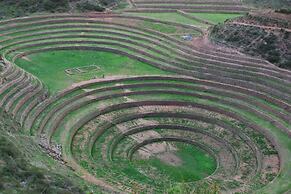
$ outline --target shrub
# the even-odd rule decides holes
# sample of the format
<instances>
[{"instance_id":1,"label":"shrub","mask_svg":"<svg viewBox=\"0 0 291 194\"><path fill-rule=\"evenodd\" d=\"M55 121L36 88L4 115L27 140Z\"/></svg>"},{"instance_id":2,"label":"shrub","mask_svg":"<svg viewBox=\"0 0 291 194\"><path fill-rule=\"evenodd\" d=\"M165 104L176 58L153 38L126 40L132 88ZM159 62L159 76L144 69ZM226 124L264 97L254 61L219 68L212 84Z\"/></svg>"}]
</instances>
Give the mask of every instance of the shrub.
<instances>
[{"instance_id":1,"label":"shrub","mask_svg":"<svg viewBox=\"0 0 291 194\"><path fill-rule=\"evenodd\" d=\"M275 12L280 13L287 14L291 14L291 8L283 8L281 9L276 9Z\"/></svg>"},{"instance_id":2,"label":"shrub","mask_svg":"<svg viewBox=\"0 0 291 194\"><path fill-rule=\"evenodd\" d=\"M100 4L104 6L109 6L114 4L118 2L115 0L99 0Z\"/></svg>"},{"instance_id":3,"label":"shrub","mask_svg":"<svg viewBox=\"0 0 291 194\"><path fill-rule=\"evenodd\" d=\"M68 8L68 2L69 4L68 0L44 0L43 4L44 10L51 12L60 11L66 11Z\"/></svg>"},{"instance_id":4,"label":"shrub","mask_svg":"<svg viewBox=\"0 0 291 194\"><path fill-rule=\"evenodd\" d=\"M56 12L79 11L83 12L90 11L96 11L100 12L105 10L105 8L113 5L119 2L121 0L98 0L100 1L94 0L5 0L1 1L0 14L0 18L11 17L18 17L28 15L32 13L41 12L50 12L54 13Z\"/></svg>"},{"instance_id":5,"label":"shrub","mask_svg":"<svg viewBox=\"0 0 291 194\"><path fill-rule=\"evenodd\" d=\"M105 10L105 8L100 6L100 5L95 2L87 1L83 2L81 2L77 3L77 8L81 11L96 11L100 12Z\"/></svg>"}]
</instances>

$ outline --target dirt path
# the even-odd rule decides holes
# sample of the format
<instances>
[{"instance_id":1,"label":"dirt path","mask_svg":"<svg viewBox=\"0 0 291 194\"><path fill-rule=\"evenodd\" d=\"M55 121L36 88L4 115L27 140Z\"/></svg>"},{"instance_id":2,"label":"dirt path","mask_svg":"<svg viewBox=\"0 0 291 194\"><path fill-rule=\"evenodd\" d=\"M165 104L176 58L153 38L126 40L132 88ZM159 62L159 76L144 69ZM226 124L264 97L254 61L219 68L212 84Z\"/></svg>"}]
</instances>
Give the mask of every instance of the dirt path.
<instances>
[{"instance_id":1,"label":"dirt path","mask_svg":"<svg viewBox=\"0 0 291 194\"><path fill-rule=\"evenodd\" d=\"M291 32L291 29L285 28L276 27L268 26L261 25L251 24L240 22L236 22L234 21L229 23L234 24L246 26L252 26L261 28L269 30L279 30L283 29L288 32Z\"/></svg>"},{"instance_id":2,"label":"dirt path","mask_svg":"<svg viewBox=\"0 0 291 194\"><path fill-rule=\"evenodd\" d=\"M127 0L128 3L130 7L128 8L135 8L136 7L133 1L134 0Z\"/></svg>"},{"instance_id":3,"label":"dirt path","mask_svg":"<svg viewBox=\"0 0 291 194\"><path fill-rule=\"evenodd\" d=\"M236 59L236 56L242 58L239 60L258 59L260 59L255 57L251 56L250 56L241 52L235 48L226 46L221 44L219 45L212 42L208 39L208 34L205 34L203 37L199 37L195 38L191 41L189 45L193 46L195 50L206 54L212 57L214 57L229 58L226 56L219 55L222 54L231 56L232 59ZM265 60L261 60L263 61L258 64L262 67L274 67L278 68L277 66Z\"/></svg>"},{"instance_id":4,"label":"dirt path","mask_svg":"<svg viewBox=\"0 0 291 194\"><path fill-rule=\"evenodd\" d=\"M210 53L206 53L211 56L216 56L215 53L222 53L232 55L242 55L236 50L235 50L232 48L220 45L213 44L208 38L208 33L207 33L202 37L196 37L192 40L190 44L194 46L197 50L202 49L208 50L213 52L212 54ZM204 52L203 50L200 52Z\"/></svg>"},{"instance_id":5,"label":"dirt path","mask_svg":"<svg viewBox=\"0 0 291 194\"><path fill-rule=\"evenodd\" d=\"M31 59L26 56L25 56L21 57L21 58L27 61L31 62Z\"/></svg>"},{"instance_id":6,"label":"dirt path","mask_svg":"<svg viewBox=\"0 0 291 194\"><path fill-rule=\"evenodd\" d=\"M177 10L177 14L178 13L187 18L197 21L201 23L203 23L207 25L216 25L210 21L207 20L199 17L197 16L192 15L187 12L186 12L182 10Z\"/></svg>"}]
</instances>

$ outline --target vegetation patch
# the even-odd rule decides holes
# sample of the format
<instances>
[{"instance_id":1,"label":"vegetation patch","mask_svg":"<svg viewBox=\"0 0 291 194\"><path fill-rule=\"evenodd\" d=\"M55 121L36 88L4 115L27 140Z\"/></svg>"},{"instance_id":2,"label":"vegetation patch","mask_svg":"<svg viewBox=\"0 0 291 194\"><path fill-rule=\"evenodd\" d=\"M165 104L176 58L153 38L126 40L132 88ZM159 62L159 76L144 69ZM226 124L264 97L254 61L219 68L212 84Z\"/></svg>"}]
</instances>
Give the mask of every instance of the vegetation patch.
<instances>
[{"instance_id":1,"label":"vegetation patch","mask_svg":"<svg viewBox=\"0 0 291 194\"><path fill-rule=\"evenodd\" d=\"M96 1L86 0L12 0L14 1L8 0L0 1L1 8L0 11L0 18L17 17L28 15L34 13L44 12L48 13L52 13L59 12L59 13L72 11L75 12L99 11L104 11L106 7L112 6L117 4L119 2L116 0L100 0Z\"/></svg>"},{"instance_id":2,"label":"vegetation patch","mask_svg":"<svg viewBox=\"0 0 291 194\"><path fill-rule=\"evenodd\" d=\"M241 16L242 16L242 14L228 13L189 13L189 14L211 22L216 24L220 23L224 23L223 22L229 19L235 18Z\"/></svg>"},{"instance_id":3,"label":"vegetation patch","mask_svg":"<svg viewBox=\"0 0 291 194\"><path fill-rule=\"evenodd\" d=\"M63 176L38 167L33 166L26 157L25 154L27 154L24 149L21 148L25 146L15 145L13 139L8 136L4 130L11 130L13 127L2 118L1 120L0 129L1 134L0 139L0 193L6 194L17 193L48 193L65 194L63 193L80 194L85 192L79 188L79 186L74 183L68 178ZM18 136L18 142L20 139ZM33 144L32 142L29 143Z\"/></svg>"}]
</instances>

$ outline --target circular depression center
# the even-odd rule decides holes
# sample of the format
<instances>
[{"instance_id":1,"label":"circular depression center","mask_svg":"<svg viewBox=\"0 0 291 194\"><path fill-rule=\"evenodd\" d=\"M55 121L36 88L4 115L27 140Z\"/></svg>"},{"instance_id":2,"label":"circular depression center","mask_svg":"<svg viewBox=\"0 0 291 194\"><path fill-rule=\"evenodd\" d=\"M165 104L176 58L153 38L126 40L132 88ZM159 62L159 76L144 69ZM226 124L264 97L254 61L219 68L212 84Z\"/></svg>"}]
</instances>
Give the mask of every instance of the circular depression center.
<instances>
[{"instance_id":1,"label":"circular depression center","mask_svg":"<svg viewBox=\"0 0 291 194\"><path fill-rule=\"evenodd\" d=\"M158 138L156 142L149 142L135 146L131 151L132 153L131 160L135 168L141 173L152 179L164 180L168 180L176 182L191 182L200 180L214 173L217 166L216 160L214 154L210 153L212 152L202 145L193 142L180 139L170 139L169 137L168 141L162 141L163 139L158 140Z\"/></svg>"}]
</instances>

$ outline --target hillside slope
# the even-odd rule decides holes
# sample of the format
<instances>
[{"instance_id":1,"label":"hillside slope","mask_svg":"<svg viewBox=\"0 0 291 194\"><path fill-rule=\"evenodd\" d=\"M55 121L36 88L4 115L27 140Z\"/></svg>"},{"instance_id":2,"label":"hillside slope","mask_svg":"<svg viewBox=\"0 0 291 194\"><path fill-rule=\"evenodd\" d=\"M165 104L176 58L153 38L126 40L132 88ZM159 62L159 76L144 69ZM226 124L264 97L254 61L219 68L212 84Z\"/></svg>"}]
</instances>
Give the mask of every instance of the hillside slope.
<instances>
[{"instance_id":1,"label":"hillside slope","mask_svg":"<svg viewBox=\"0 0 291 194\"><path fill-rule=\"evenodd\" d=\"M291 25L290 21L281 19L277 16L281 14L275 14L277 18L257 15L252 15L250 14L245 16L230 20L222 24L217 25L213 27L210 33L211 39L215 42L220 43L236 48L245 53L254 56L258 56L280 67L291 69Z\"/></svg>"},{"instance_id":2,"label":"hillside slope","mask_svg":"<svg viewBox=\"0 0 291 194\"><path fill-rule=\"evenodd\" d=\"M0 3L0 19L11 17L18 17L28 15L33 13L46 12L52 13L59 12L75 12L98 11L104 11L108 7L115 5L119 0L2 0Z\"/></svg>"},{"instance_id":3,"label":"hillside slope","mask_svg":"<svg viewBox=\"0 0 291 194\"><path fill-rule=\"evenodd\" d=\"M16 131L16 127L6 114L2 114L0 118L0 194L23 193L29 193L74 194L86 193L76 184L76 177L74 178L70 172L66 171L64 167L57 166L53 159L47 157L32 140L31 138L20 134ZM85 186L83 189L87 189Z\"/></svg>"},{"instance_id":4,"label":"hillside slope","mask_svg":"<svg viewBox=\"0 0 291 194\"><path fill-rule=\"evenodd\" d=\"M291 7L291 1L287 0L244 0L245 3L255 7L264 8L279 9Z\"/></svg>"}]
</instances>

